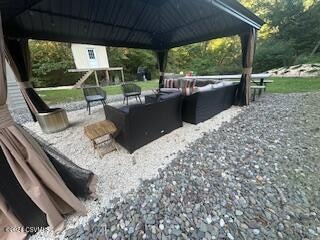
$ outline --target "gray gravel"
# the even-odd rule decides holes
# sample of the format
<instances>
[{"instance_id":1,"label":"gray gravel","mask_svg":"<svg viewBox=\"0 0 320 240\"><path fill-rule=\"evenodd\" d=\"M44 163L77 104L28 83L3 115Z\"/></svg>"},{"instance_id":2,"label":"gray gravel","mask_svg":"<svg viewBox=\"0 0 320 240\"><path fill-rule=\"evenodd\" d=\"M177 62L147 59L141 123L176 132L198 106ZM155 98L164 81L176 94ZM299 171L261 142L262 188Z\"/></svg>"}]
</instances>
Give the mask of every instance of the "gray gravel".
<instances>
[{"instance_id":1,"label":"gray gravel","mask_svg":"<svg viewBox=\"0 0 320 240\"><path fill-rule=\"evenodd\" d=\"M101 214L91 219L87 225L68 230L64 238L69 239L217 239L320 239L320 180L319 176L320 158L320 93L307 93L309 94L269 95L263 97L249 107L231 122L226 124L218 130L207 134L200 140L190 146L190 150L179 153L177 158L164 170L159 170L159 177L143 182L137 191L133 191L126 196L125 200L114 199L112 208L102 210Z\"/></svg>"}]
</instances>

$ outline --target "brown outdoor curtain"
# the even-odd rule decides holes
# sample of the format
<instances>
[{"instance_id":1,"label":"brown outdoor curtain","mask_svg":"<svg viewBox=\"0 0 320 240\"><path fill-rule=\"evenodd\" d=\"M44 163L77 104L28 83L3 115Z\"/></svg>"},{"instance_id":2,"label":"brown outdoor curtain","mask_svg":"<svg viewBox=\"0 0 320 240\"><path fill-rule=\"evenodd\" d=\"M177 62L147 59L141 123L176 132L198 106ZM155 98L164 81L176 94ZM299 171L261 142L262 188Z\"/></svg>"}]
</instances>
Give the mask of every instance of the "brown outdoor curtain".
<instances>
[{"instance_id":1,"label":"brown outdoor curtain","mask_svg":"<svg viewBox=\"0 0 320 240\"><path fill-rule=\"evenodd\" d=\"M250 97L250 84L252 71L253 59L255 50L256 36L256 29L252 28L249 32L244 34L240 36L241 40L242 52L242 62L243 70L241 80L239 86L238 93L237 97L238 105L242 106L245 105L249 105Z\"/></svg>"},{"instance_id":2,"label":"brown outdoor curtain","mask_svg":"<svg viewBox=\"0 0 320 240\"><path fill-rule=\"evenodd\" d=\"M159 70L160 74L159 83L159 88L163 87L164 81L164 74L166 69L168 56L168 50L161 50L156 52L158 61Z\"/></svg>"},{"instance_id":3,"label":"brown outdoor curtain","mask_svg":"<svg viewBox=\"0 0 320 240\"><path fill-rule=\"evenodd\" d=\"M14 122L11 116L6 103L7 97L7 84L5 70L5 64L4 41L2 29L1 15L0 18L0 146L11 169L20 185L24 191L30 198L41 210L46 215L47 223L55 230L62 230L63 226L63 215L75 211L84 214L85 209L81 202L78 200L66 186L44 152L31 136ZM22 226L22 223L16 218L2 194L0 194L0 227L4 226L8 227L13 226ZM23 239L25 234L16 232L10 233L0 231L0 239ZM2 184L6 180L2 178Z\"/></svg>"}]
</instances>

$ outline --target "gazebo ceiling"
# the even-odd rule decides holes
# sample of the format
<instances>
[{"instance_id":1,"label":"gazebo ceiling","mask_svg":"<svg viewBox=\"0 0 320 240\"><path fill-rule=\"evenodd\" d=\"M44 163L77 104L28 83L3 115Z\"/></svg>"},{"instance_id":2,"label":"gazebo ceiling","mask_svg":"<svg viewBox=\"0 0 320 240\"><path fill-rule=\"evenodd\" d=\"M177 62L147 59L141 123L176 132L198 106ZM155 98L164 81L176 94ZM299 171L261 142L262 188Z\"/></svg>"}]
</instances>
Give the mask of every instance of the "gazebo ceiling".
<instances>
[{"instance_id":1,"label":"gazebo ceiling","mask_svg":"<svg viewBox=\"0 0 320 240\"><path fill-rule=\"evenodd\" d=\"M264 22L236 1L232 0L13 0L1 0L0 5L5 37L14 38L24 38L95 44L108 46L142 48L158 50L166 49L196 42L248 32L250 28L259 29Z\"/></svg>"}]
</instances>

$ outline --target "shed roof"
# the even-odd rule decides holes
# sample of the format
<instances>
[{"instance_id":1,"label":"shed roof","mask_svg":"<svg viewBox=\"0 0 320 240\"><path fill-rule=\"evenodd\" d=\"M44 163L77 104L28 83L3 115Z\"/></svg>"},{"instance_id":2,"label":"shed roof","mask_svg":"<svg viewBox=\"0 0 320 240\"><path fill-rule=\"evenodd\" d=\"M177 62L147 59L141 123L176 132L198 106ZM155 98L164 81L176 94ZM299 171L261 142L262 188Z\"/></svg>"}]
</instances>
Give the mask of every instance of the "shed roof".
<instances>
[{"instance_id":1,"label":"shed roof","mask_svg":"<svg viewBox=\"0 0 320 240\"><path fill-rule=\"evenodd\" d=\"M13 0L1 0L0 7L3 20L4 33L5 37L24 38L85 43L119 47L128 47L161 50L201 41L248 32L251 27L259 29L264 22L235 0Z\"/></svg>"}]
</instances>

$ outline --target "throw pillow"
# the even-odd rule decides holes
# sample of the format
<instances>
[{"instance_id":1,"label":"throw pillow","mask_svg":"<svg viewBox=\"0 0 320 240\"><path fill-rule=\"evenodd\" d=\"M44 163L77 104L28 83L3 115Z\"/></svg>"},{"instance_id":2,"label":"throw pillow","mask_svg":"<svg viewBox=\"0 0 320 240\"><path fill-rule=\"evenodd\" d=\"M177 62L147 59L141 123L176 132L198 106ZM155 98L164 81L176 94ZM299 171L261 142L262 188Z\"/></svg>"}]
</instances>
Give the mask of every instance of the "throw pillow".
<instances>
[{"instance_id":1,"label":"throw pillow","mask_svg":"<svg viewBox=\"0 0 320 240\"><path fill-rule=\"evenodd\" d=\"M189 88L194 88L196 84L196 80L195 79L191 79L186 81L186 86L184 87Z\"/></svg>"},{"instance_id":2,"label":"throw pillow","mask_svg":"<svg viewBox=\"0 0 320 240\"><path fill-rule=\"evenodd\" d=\"M178 79L174 79L173 87L176 88L180 88L180 80Z\"/></svg>"},{"instance_id":3,"label":"throw pillow","mask_svg":"<svg viewBox=\"0 0 320 240\"><path fill-rule=\"evenodd\" d=\"M173 79L165 79L164 82L164 87L167 88L173 88L173 83L174 85Z\"/></svg>"},{"instance_id":4,"label":"throw pillow","mask_svg":"<svg viewBox=\"0 0 320 240\"><path fill-rule=\"evenodd\" d=\"M184 87L186 88L181 88L182 95L185 96L189 96L193 94L194 88Z\"/></svg>"}]
</instances>

